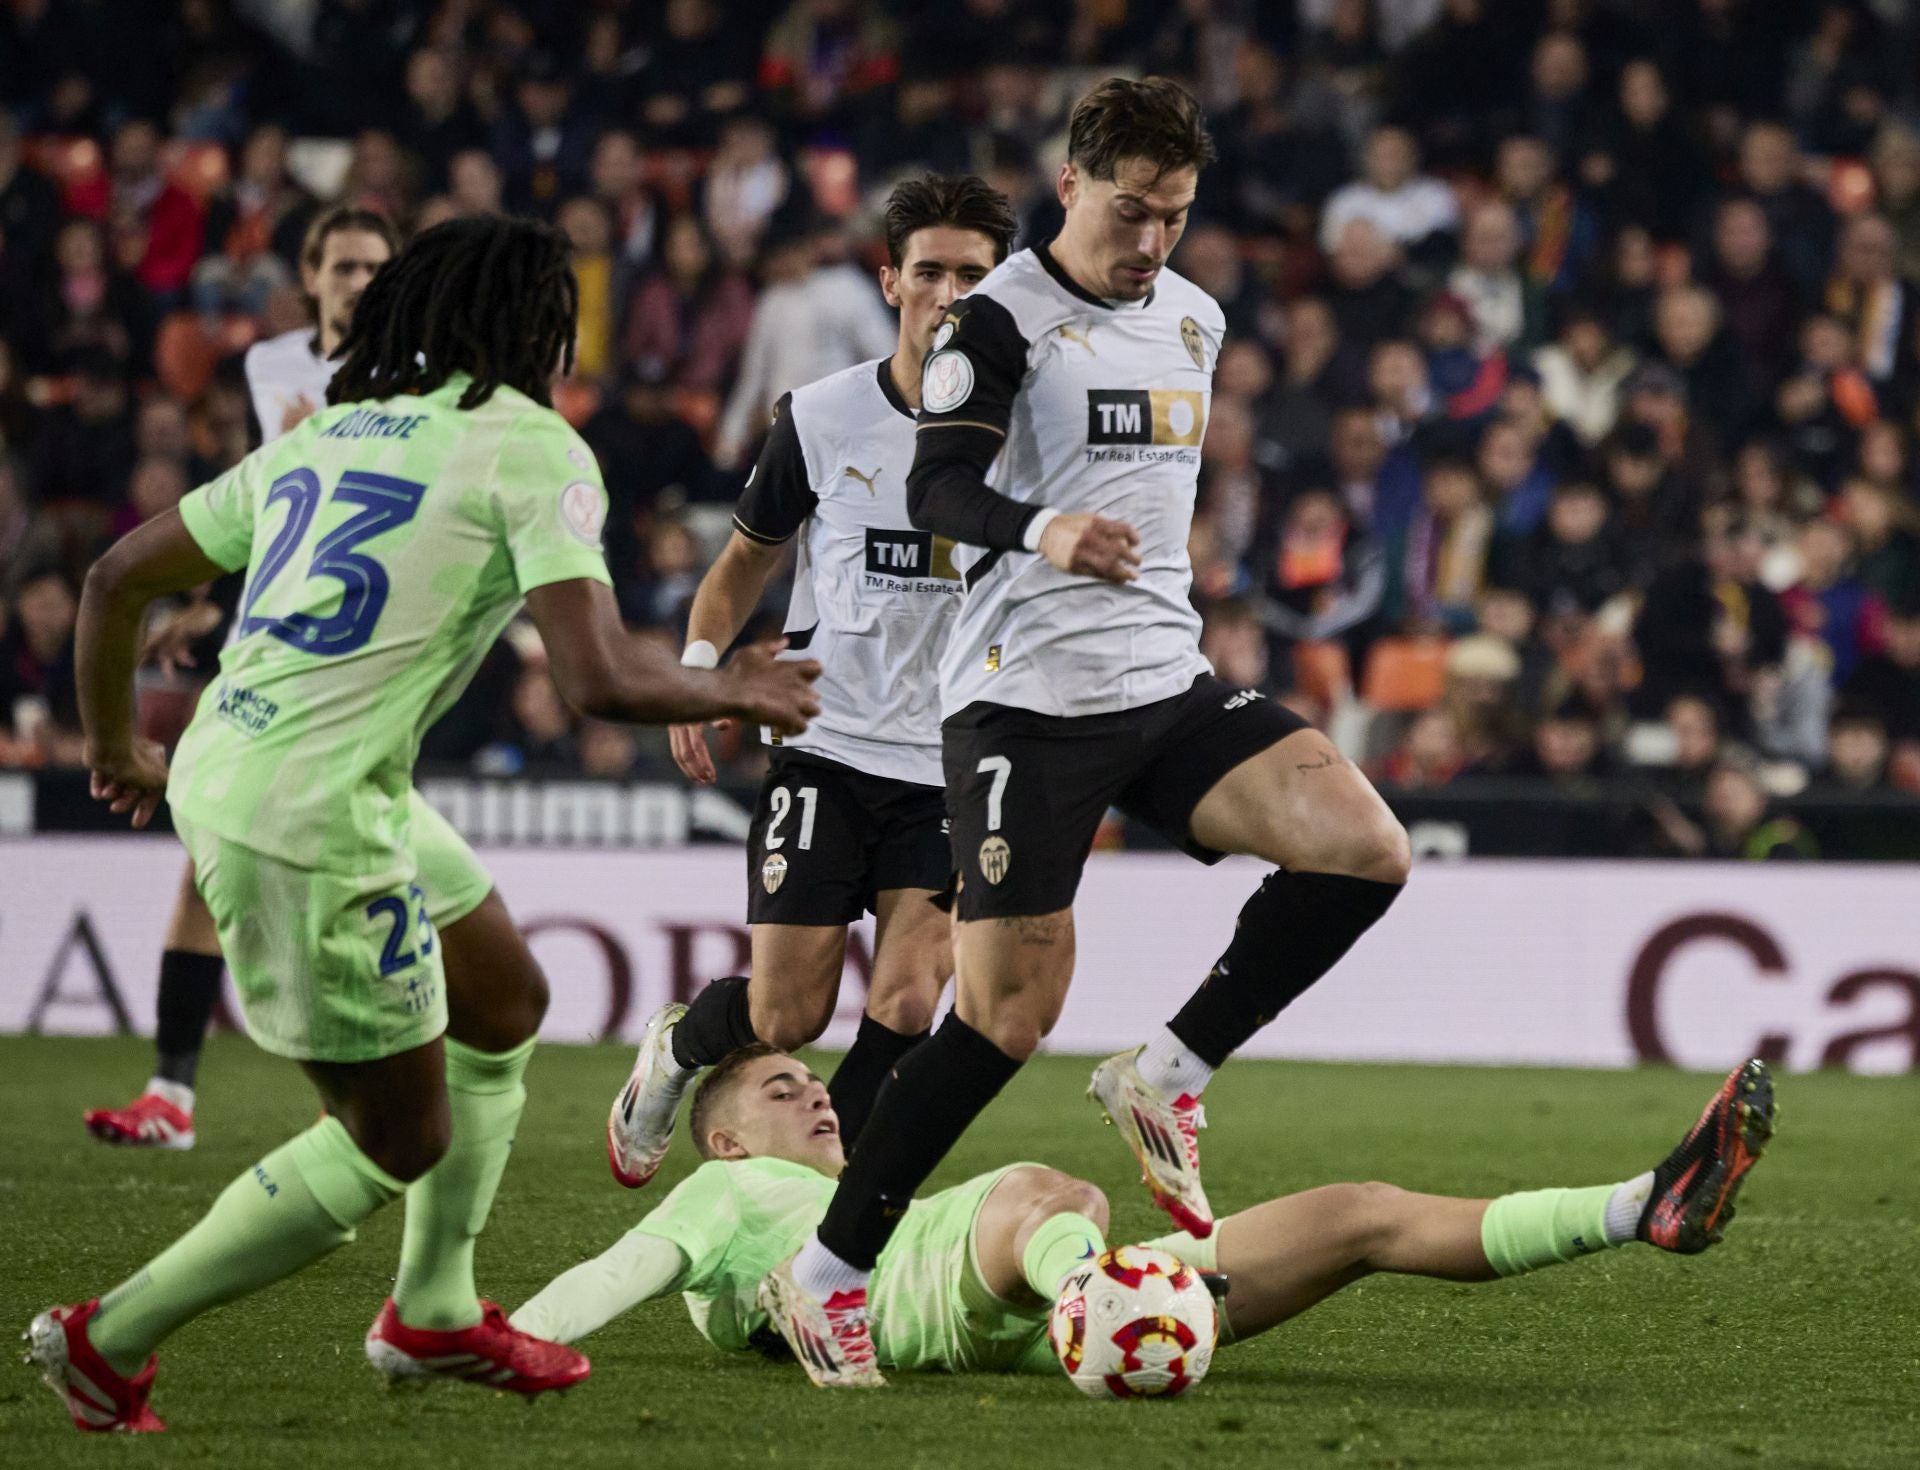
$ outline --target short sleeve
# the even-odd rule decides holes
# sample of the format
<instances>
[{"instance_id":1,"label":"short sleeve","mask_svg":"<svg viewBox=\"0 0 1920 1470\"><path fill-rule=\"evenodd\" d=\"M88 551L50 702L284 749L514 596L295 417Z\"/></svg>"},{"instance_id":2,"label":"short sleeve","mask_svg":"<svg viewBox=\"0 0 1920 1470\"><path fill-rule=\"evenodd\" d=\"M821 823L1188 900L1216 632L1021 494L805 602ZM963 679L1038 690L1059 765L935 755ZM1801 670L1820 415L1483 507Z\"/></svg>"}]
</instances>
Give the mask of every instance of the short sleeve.
<instances>
[{"instance_id":1,"label":"short sleeve","mask_svg":"<svg viewBox=\"0 0 1920 1470\"><path fill-rule=\"evenodd\" d=\"M954 302L935 337L934 346L923 367L919 428L923 432L933 427L962 426L986 428L1004 436L1011 417L1012 406L1026 372L1029 344L1019 331L1012 314L999 302L977 293Z\"/></svg>"},{"instance_id":2,"label":"short sleeve","mask_svg":"<svg viewBox=\"0 0 1920 1470\"><path fill-rule=\"evenodd\" d=\"M680 1249L688 1263L687 1272L680 1284L684 1291L699 1292L712 1281L740 1228L739 1208L729 1167L720 1161L709 1161L680 1183L667 1198L635 1227L636 1231L669 1241Z\"/></svg>"},{"instance_id":3,"label":"short sleeve","mask_svg":"<svg viewBox=\"0 0 1920 1470\"><path fill-rule=\"evenodd\" d=\"M819 504L813 489L793 413L792 396L789 392L777 401L769 434L736 506L733 524L743 535L760 544L777 545L789 539Z\"/></svg>"},{"instance_id":4,"label":"short sleeve","mask_svg":"<svg viewBox=\"0 0 1920 1470\"><path fill-rule=\"evenodd\" d=\"M208 559L230 573L247 566L251 553L254 526L255 500L252 490L257 478L254 455L250 455L221 476L189 493L179 503L179 512L186 529Z\"/></svg>"},{"instance_id":5,"label":"short sleeve","mask_svg":"<svg viewBox=\"0 0 1920 1470\"><path fill-rule=\"evenodd\" d=\"M520 592L560 581L586 579L611 584L601 540L609 503L598 464L590 450L555 413L528 414L508 430L495 468L493 498Z\"/></svg>"}]
</instances>

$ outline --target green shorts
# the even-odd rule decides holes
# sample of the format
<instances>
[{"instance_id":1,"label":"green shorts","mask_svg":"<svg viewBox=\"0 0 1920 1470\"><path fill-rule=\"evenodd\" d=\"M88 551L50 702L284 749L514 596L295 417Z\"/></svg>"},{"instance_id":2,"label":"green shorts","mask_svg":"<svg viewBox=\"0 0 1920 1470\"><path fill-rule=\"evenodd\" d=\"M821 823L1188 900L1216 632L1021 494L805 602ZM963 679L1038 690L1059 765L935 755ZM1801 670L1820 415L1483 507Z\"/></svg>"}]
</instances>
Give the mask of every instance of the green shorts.
<instances>
[{"instance_id":1,"label":"green shorts","mask_svg":"<svg viewBox=\"0 0 1920 1470\"><path fill-rule=\"evenodd\" d=\"M988 1196L1010 1170L1038 1165L1014 1163L914 1203L878 1261L872 1285L871 1308L876 1325L878 1357L890 1369L971 1372L1059 1371L1046 1341L1048 1307L1014 1307L987 1291L974 1251L974 1224Z\"/></svg>"},{"instance_id":2,"label":"green shorts","mask_svg":"<svg viewBox=\"0 0 1920 1470\"><path fill-rule=\"evenodd\" d=\"M387 873L368 878L289 865L175 815L175 825L193 863L196 885L215 919L222 951L239 995L250 1035L265 1050L299 1060L355 1062L384 1058L425 1044L446 1030L447 1012L443 965L436 931L473 911L492 888L491 880L463 839L414 791L410 805L410 841Z\"/></svg>"}]
</instances>

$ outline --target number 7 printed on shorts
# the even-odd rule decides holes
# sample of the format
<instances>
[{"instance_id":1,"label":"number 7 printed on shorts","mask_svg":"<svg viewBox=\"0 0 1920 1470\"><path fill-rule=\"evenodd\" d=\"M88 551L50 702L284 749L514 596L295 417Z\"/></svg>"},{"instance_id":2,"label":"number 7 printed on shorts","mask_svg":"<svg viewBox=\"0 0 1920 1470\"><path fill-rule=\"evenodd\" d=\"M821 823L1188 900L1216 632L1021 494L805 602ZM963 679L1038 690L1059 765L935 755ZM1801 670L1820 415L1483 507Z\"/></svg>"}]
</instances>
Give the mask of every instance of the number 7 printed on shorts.
<instances>
[{"instance_id":1,"label":"number 7 printed on shorts","mask_svg":"<svg viewBox=\"0 0 1920 1470\"><path fill-rule=\"evenodd\" d=\"M987 836L981 845L977 856L982 876L988 884L996 886L1004 880L1012 859L1011 849L1005 839L998 835L1004 816L1004 796L1011 775L1012 763L1009 757L1002 755L982 757L976 768L976 774L990 774L991 780L987 795Z\"/></svg>"}]
</instances>

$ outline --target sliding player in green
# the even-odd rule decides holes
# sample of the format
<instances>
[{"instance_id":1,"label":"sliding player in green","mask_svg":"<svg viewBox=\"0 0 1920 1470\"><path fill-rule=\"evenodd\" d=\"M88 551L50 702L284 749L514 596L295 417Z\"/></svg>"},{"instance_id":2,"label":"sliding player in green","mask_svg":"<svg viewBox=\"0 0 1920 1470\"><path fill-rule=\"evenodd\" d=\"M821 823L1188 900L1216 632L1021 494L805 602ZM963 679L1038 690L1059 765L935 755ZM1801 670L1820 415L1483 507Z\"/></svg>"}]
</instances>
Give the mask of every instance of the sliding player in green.
<instances>
[{"instance_id":1,"label":"sliding player in green","mask_svg":"<svg viewBox=\"0 0 1920 1470\"><path fill-rule=\"evenodd\" d=\"M718 672L691 670L623 631L599 543L607 500L592 454L549 405L548 382L570 360L578 301L563 235L535 222L486 218L455 221L422 234L367 287L324 410L115 545L89 574L77 636L80 696L94 794L143 826L165 791L257 1042L302 1064L326 1105L322 1120L241 1174L188 1233L104 1297L42 1313L29 1327L30 1354L81 1429L161 1429L148 1402L158 1342L196 1315L282 1278L352 1239L360 1221L405 1194L406 1226L397 1282L366 1338L368 1357L391 1377L445 1376L533 1395L586 1377L584 1357L516 1330L474 1290L472 1258L525 1101L521 1080L548 997L544 979L473 853L412 791L420 735L457 696L523 599L543 638L561 695L592 716L656 724L731 716L799 732L818 707L810 686L820 667L751 651ZM132 680L141 615L152 598L248 567L238 626L168 773L163 751L133 732Z\"/></svg>"},{"instance_id":2,"label":"sliding player in green","mask_svg":"<svg viewBox=\"0 0 1920 1470\"><path fill-rule=\"evenodd\" d=\"M1767 1065L1755 1059L1730 1073L1687 1135L1658 1167L1619 1184L1510 1194L1491 1200L1418 1194L1379 1183L1341 1183L1278 1198L1225 1218L1206 1240L1181 1232L1150 1241L1200 1271L1225 1273L1221 1342L1244 1340L1304 1311L1345 1285L1380 1271L1475 1283L1515 1275L1637 1241L1687 1255L1719 1241L1744 1177L1770 1138L1776 1113ZM716 1065L696 1093L689 1126L704 1163L606 1253L565 1272L512 1314L513 1325L555 1340L574 1342L640 1302L680 1292L698 1330L717 1347L732 1351L781 1342L755 1295L765 1273L799 1246L824 1213L845 1160L828 1090L799 1060L756 1044ZM1046 1339L1047 1317L1063 1278L1106 1246L1107 1202L1096 1185L1036 1164L1012 1164L911 1204L879 1258L872 1285L873 1342L879 1367L955 1371L1059 1372ZM815 1357L826 1344L803 1337L799 1350Z\"/></svg>"}]
</instances>

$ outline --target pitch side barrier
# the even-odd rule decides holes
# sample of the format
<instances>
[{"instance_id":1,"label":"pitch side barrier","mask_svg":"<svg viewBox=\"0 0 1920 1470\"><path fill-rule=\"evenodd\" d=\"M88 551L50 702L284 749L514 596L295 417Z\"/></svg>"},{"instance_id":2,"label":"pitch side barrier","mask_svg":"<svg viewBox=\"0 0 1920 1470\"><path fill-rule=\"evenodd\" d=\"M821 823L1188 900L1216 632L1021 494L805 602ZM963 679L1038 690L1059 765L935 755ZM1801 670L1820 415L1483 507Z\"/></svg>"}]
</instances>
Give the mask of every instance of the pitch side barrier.
<instances>
[{"instance_id":1,"label":"pitch side barrier","mask_svg":"<svg viewBox=\"0 0 1920 1470\"><path fill-rule=\"evenodd\" d=\"M1920 867L1897 864L1703 863L1422 858L1404 897L1338 968L1254 1040L1248 1055L1305 1059L1622 1067L1653 1062L1715 1072L1757 1053L1790 1070L1830 1067L1877 1073L1920 1071ZM654 850L482 846L479 852L553 982L545 1036L561 1042L632 1042L653 1008L748 966L749 936L741 921L747 872L740 848L714 845ZM0 1031L98 1034L151 1028L160 945L182 867L178 844L141 837L44 835L0 840ZM1215 959L1260 865L1239 858L1212 870L1172 853L1096 852L1080 892L1077 984L1048 1046L1061 1052L1103 1054L1139 1041ZM857 927L829 1047L846 1046L858 1020L871 953L871 923Z\"/></svg>"}]
</instances>

